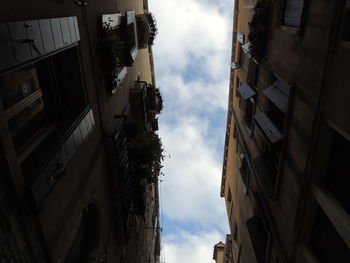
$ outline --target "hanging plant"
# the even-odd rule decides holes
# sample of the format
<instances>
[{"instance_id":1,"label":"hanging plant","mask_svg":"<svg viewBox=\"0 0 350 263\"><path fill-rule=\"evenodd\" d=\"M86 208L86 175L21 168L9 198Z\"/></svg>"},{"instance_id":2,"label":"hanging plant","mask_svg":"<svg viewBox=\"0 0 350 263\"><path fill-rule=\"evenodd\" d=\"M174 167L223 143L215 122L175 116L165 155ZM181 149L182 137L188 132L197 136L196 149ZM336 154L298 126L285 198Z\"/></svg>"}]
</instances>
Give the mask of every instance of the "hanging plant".
<instances>
[{"instance_id":1,"label":"hanging plant","mask_svg":"<svg viewBox=\"0 0 350 263\"><path fill-rule=\"evenodd\" d=\"M269 11L268 4L264 1L258 1L254 9L254 14L251 21L248 23L249 27L249 33L248 38L251 44L250 51L253 57L260 59L264 56L265 52L268 35L269 19Z\"/></svg>"},{"instance_id":2,"label":"hanging plant","mask_svg":"<svg viewBox=\"0 0 350 263\"><path fill-rule=\"evenodd\" d=\"M160 171L162 167L161 162L164 158L161 140L157 134L151 131L147 131L143 123L139 121L133 121L128 124L127 128L128 148L128 154L129 160L132 164L134 173L132 179L133 196L135 205L138 212L142 214L144 210L145 201L144 197L147 184L157 182Z\"/></svg>"},{"instance_id":3,"label":"hanging plant","mask_svg":"<svg viewBox=\"0 0 350 263\"><path fill-rule=\"evenodd\" d=\"M103 23L100 30L99 35L99 48L101 56L101 65L103 69L105 77L107 84L111 90L113 89L118 85L117 80L118 75L121 67L123 67L123 53L124 43L121 39L121 33L119 29L114 29L107 23Z\"/></svg>"}]
</instances>

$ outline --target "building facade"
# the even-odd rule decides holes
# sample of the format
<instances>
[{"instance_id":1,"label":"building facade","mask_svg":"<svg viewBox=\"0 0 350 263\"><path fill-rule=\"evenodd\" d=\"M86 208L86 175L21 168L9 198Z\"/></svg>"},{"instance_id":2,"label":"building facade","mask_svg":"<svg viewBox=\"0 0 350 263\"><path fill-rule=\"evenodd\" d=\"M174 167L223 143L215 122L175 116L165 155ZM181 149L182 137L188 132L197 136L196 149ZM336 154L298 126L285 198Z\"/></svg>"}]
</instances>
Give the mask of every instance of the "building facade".
<instances>
[{"instance_id":1,"label":"building facade","mask_svg":"<svg viewBox=\"0 0 350 263\"><path fill-rule=\"evenodd\" d=\"M149 11L147 1L138 0L128 1L86 1L51 0L46 2L38 1L3 1L0 5L0 109L1 135L0 160L1 166L0 189L0 262L159 262L160 252L159 202L158 198L157 169L151 180L144 180L138 161L130 152L129 146L138 135L151 136L157 142L157 115L163 105L155 82L152 51L152 45L156 32L155 19ZM128 133L132 123L138 123L141 132L133 137ZM150 162L142 167L155 168Z\"/></svg>"},{"instance_id":2,"label":"building facade","mask_svg":"<svg viewBox=\"0 0 350 263\"><path fill-rule=\"evenodd\" d=\"M233 257L232 248L233 250L232 243L232 237L229 233L227 236L226 234L226 239L225 243L221 242L221 241L214 246L213 259L217 263L233 263Z\"/></svg>"},{"instance_id":3,"label":"building facade","mask_svg":"<svg viewBox=\"0 0 350 263\"><path fill-rule=\"evenodd\" d=\"M224 254L225 245L224 243L220 241L219 243L218 241L218 243L214 245L213 260L215 260L216 263L221 263L223 262Z\"/></svg>"},{"instance_id":4,"label":"building facade","mask_svg":"<svg viewBox=\"0 0 350 263\"><path fill-rule=\"evenodd\" d=\"M349 78L350 68L349 1L297 1L293 0L275 1L251 1L235 0L229 100L221 190L221 196L225 198L232 240L232 250L234 262L348 262L350 258L349 226L350 218L348 191L350 185L348 181L349 168L347 160L350 149L350 108L347 104L347 95L350 91Z\"/></svg>"}]
</instances>

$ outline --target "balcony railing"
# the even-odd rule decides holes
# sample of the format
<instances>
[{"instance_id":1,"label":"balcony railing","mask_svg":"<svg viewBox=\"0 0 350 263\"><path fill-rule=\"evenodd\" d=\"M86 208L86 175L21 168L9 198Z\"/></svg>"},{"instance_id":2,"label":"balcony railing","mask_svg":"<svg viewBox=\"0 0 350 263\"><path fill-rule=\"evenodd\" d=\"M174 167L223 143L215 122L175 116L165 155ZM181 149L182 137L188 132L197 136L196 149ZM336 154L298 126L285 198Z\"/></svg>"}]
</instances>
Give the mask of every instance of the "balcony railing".
<instances>
[{"instance_id":1,"label":"balcony railing","mask_svg":"<svg viewBox=\"0 0 350 263\"><path fill-rule=\"evenodd\" d=\"M132 165L129 161L128 153L126 132L127 120L126 115L120 118L113 135L113 150L114 154L113 165L113 169L114 171L112 179L113 189L115 185L119 185L118 189L119 189L121 197L122 213L122 219L124 223L125 227L126 236L128 236L132 228L134 222L135 216L134 217L133 196L132 183L133 169ZM113 192L114 194L116 189L115 188Z\"/></svg>"},{"instance_id":2,"label":"balcony railing","mask_svg":"<svg viewBox=\"0 0 350 263\"><path fill-rule=\"evenodd\" d=\"M117 72L118 72L117 76L114 82L115 84L112 89L111 92L112 95L116 94L117 90L121 87L122 82L123 82L127 75L127 67L123 66L118 68L117 67Z\"/></svg>"},{"instance_id":3,"label":"balcony railing","mask_svg":"<svg viewBox=\"0 0 350 263\"><path fill-rule=\"evenodd\" d=\"M135 81L133 88L130 91L130 96L132 111L134 119L140 120L145 123L148 130L154 130L152 131L158 130L158 122L154 115L159 113L161 109L161 105L162 101L158 90L152 85L142 81Z\"/></svg>"},{"instance_id":4,"label":"balcony railing","mask_svg":"<svg viewBox=\"0 0 350 263\"><path fill-rule=\"evenodd\" d=\"M36 204L39 209L43 207L50 193L60 178L66 175L66 171L71 161L77 154L79 150L95 126L94 116L91 108L87 108L77 119L66 132L64 136L57 136L58 131L55 132L55 138L59 140L55 147L50 150L45 160L29 182L32 193ZM45 148L45 145L37 147L40 148Z\"/></svg>"}]
</instances>

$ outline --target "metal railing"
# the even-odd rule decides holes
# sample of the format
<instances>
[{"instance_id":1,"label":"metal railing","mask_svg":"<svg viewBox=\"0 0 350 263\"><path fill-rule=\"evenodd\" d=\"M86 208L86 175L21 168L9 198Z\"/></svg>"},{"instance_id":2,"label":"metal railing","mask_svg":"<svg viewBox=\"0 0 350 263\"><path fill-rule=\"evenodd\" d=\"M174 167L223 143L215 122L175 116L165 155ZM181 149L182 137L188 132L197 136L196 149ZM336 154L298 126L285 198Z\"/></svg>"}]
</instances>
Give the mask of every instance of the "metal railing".
<instances>
[{"instance_id":1,"label":"metal railing","mask_svg":"<svg viewBox=\"0 0 350 263\"><path fill-rule=\"evenodd\" d=\"M38 170L38 171L31 181L30 186L37 208L42 209L50 193L57 182L67 173L67 169L70 163L77 154L79 150L93 129L95 125L92 109L89 107L83 111L83 112L70 127L69 127L56 145L56 147L53 147L51 152Z\"/></svg>"}]
</instances>

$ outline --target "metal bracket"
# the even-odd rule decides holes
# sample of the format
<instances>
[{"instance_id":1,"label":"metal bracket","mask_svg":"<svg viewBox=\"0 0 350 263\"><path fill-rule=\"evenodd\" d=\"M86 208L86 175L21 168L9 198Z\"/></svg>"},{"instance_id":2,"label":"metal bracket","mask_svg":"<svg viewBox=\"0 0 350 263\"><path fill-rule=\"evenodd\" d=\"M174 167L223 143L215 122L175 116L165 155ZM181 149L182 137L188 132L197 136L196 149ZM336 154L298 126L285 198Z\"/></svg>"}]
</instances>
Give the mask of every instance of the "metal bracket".
<instances>
[{"instance_id":1,"label":"metal bracket","mask_svg":"<svg viewBox=\"0 0 350 263\"><path fill-rule=\"evenodd\" d=\"M87 0L82 0L84 1L76 1L75 3L82 6L87 6L88 4Z\"/></svg>"},{"instance_id":2,"label":"metal bracket","mask_svg":"<svg viewBox=\"0 0 350 263\"><path fill-rule=\"evenodd\" d=\"M37 52L38 55L42 55L37 46L36 45L36 40L31 38L18 38L17 37L16 42L23 44L26 44L27 43L33 48L35 52Z\"/></svg>"}]
</instances>

